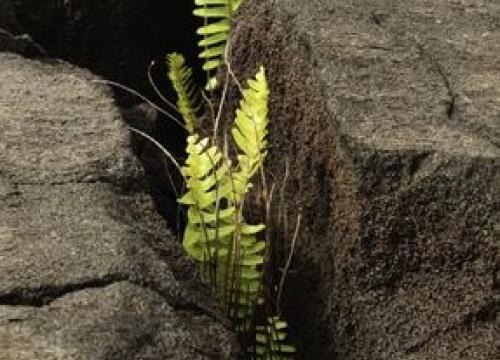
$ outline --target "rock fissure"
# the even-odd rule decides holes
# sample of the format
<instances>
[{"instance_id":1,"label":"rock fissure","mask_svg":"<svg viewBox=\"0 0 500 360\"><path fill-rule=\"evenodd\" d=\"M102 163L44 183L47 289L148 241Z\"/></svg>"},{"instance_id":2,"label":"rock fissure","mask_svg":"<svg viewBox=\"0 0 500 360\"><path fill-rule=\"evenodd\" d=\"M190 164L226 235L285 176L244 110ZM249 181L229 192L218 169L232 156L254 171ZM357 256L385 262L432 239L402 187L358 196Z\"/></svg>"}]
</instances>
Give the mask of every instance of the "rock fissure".
<instances>
[{"instance_id":1,"label":"rock fissure","mask_svg":"<svg viewBox=\"0 0 500 360\"><path fill-rule=\"evenodd\" d=\"M454 323L443 328L439 328L429 333L425 338L410 346L406 349L406 353L417 353L430 342L436 339L436 337L442 337L454 330L467 327L471 324L483 321L490 322L494 321L496 315L500 310L500 300L493 299L485 304L475 311L465 315Z\"/></svg>"},{"instance_id":2,"label":"rock fissure","mask_svg":"<svg viewBox=\"0 0 500 360\"><path fill-rule=\"evenodd\" d=\"M72 293L90 289L95 289L104 288L115 283L128 280L126 276L119 274L114 275L110 274L101 278L90 279L76 283L70 283L59 285L49 284L51 285L42 285L37 288L16 288L5 294L0 295L0 305L17 306L43 307L49 305L54 301Z\"/></svg>"},{"instance_id":3,"label":"rock fissure","mask_svg":"<svg viewBox=\"0 0 500 360\"><path fill-rule=\"evenodd\" d=\"M433 68L441 78L446 89L448 97L446 107L446 116L451 120L456 120L458 115L456 112L458 111L456 103L457 95L451 83L449 76L445 72L442 66L436 58L431 54L429 52L421 42L417 40L417 45L421 55L423 58L427 58L430 62Z\"/></svg>"},{"instance_id":4,"label":"rock fissure","mask_svg":"<svg viewBox=\"0 0 500 360\"><path fill-rule=\"evenodd\" d=\"M108 177L102 176L87 178L77 179L72 179L70 178L66 180L53 181L49 180L29 181L22 180L18 181L14 180L9 183L14 186L30 187L51 186L62 186L74 184L109 184L119 186L117 187L124 186L120 182ZM17 193L12 193L12 195L19 195L18 191Z\"/></svg>"}]
</instances>

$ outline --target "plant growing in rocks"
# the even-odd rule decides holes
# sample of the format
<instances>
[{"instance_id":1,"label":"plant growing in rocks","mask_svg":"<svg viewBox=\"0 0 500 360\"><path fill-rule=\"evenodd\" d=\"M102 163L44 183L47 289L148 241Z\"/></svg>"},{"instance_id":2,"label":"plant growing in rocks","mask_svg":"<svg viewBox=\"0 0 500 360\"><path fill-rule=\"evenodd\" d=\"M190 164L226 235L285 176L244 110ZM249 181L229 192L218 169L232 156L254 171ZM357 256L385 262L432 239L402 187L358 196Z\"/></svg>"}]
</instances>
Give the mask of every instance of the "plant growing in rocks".
<instances>
[{"instance_id":1,"label":"plant growing in rocks","mask_svg":"<svg viewBox=\"0 0 500 360\"><path fill-rule=\"evenodd\" d=\"M248 85L245 89L230 133L236 149L235 161L229 156L227 147L219 149L215 138L202 137L197 133L194 124L199 124L192 106L195 92L189 79L190 70L184 64L184 60L180 54L169 54L168 61L170 68L169 77L178 95L178 109L184 119L189 135L187 139L187 158L181 170L186 182L186 192L178 201L187 207L187 224L183 237L183 245L186 253L200 265L203 282L209 285L212 294L222 306L246 345L248 355L255 359L289 359L295 352L295 348L287 343L287 323L276 313L263 318L258 309L268 310L263 293L263 270L268 244L259 236L265 229L265 224L251 224L246 221L244 208L255 177L262 171L267 151L268 99L269 92L264 69L260 68L254 79L248 81Z\"/></svg>"},{"instance_id":2,"label":"plant growing in rocks","mask_svg":"<svg viewBox=\"0 0 500 360\"><path fill-rule=\"evenodd\" d=\"M266 298L263 279L266 260L270 258L270 236L264 237L265 224L250 224L245 217L245 209L255 178L264 173L264 161L267 153L268 101L269 91L264 68L260 68L254 79L249 80L246 88L242 89L242 96L230 133L233 146L230 150L227 140L222 147L218 145L217 130L225 97L224 92L218 105L219 111L214 120L214 131L211 137L203 137L199 134L200 120L197 115L201 109L200 99L211 100L191 81L192 71L186 64L182 55L174 53L167 55L168 76L177 95L177 111L181 114L188 134L186 152L188 156L180 170L185 180L186 191L177 201L187 207L187 224L183 236L183 245L187 254L200 265L202 278L225 311L243 341L248 357L254 359L292 359L296 349L287 342L287 325L276 308ZM195 0L194 15L202 17L205 24L196 32L203 37L198 44L202 50L199 55L204 61L203 68L207 73L206 91L213 91L219 85L214 73L223 65L228 65L226 57L227 42L232 16L243 0Z\"/></svg>"},{"instance_id":3,"label":"plant growing in rocks","mask_svg":"<svg viewBox=\"0 0 500 360\"><path fill-rule=\"evenodd\" d=\"M226 55L228 38L232 16L243 0L195 0L194 15L204 18L204 25L196 32L203 37L198 44L202 50L199 55L204 61L203 69L207 75L207 81L202 91L192 79L193 70L186 65L184 57L177 53L168 54L166 60L169 69L168 77L177 96L177 101L174 105L160 95L183 118L183 122L150 102L157 109L182 126L188 133L186 150L187 158L182 166L160 143L138 129L131 129L156 144L175 165L184 179L186 192L178 198L178 202L187 208L187 223L183 236L183 246L189 257L199 264L202 279L226 313L243 343L247 357L251 359L292 359L297 351L288 341L288 324L281 316L279 306L283 284L293 252L293 246L279 282L265 280L267 261L272 258L271 236L264 223L252 224L245 219L245 212L254 183L260 174L264 183L264 163L267 153L268 102L269 90L264 68L261 67L253 79L248 80L247 87L243 89L230 70ZM226 77L223 94L215 107L209 94L220 87L215 72L225 65L243 94L230 132L233 148L229 147L226 133L223 147L218 144L217 130L224 103L229 77ZM213 116L213 134L208 137L201 136L203 112L202 99L208 104ZM133 92L148 101L139 94L117 83L107 82ZM295 241L300 221L299 217L292 245ZM266 206L270 208L270 199L266 198ZM276 299L270 299L270 294L276 294ZM219 110L216 115L213 110L216 106ZM270 274L278 269L271 269Z\"/></svg>"}]
</instances>

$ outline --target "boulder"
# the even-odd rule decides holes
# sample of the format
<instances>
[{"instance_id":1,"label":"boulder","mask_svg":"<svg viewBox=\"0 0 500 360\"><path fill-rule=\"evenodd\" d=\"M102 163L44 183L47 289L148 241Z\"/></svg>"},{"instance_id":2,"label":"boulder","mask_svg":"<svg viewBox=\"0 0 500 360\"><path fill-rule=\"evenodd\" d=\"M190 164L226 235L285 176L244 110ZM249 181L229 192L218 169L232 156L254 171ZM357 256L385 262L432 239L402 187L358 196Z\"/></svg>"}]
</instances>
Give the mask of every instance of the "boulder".
<instances>
[{"instance_id":1,"label":"boulder","mask_svg":"<svg viewBox=\"0 0 500 360\"><path fill-rule=\"evenodd\" d=\"M271 90L268 172L282 179L288 162L289 174L285 185L286 209L289 215L288 229L293 228L297 214L302 212L302 223L293 265L287 277L286 311L305 359L413 359L498 359L500 332L500 281L499 277L500 205L500 4L497 0L470 1L308 0L246 1L240 11L231 40L230 62L240 81L254 75L259 65L265 65ZM231 110L239 97L236 87L229 91Z\"/></svg>"},{"instance_id":2,"label":"boulder","mask_svg":"<svg viewBox=\"0 0 500 360\"><path fill-rule=\"evenodd\" d=\"M200 284L194 267L183 255L182 248L167 229L167 224L158 212L150 193L149 182L140 164L131 151L129 136L109 89L92 81L99 79L87 71L57 60L29 60L10 53L0 53L0 359L89 359L236 359L237 348L233 334L227 329L227 324Z\"/></svg>"}]
</instances>

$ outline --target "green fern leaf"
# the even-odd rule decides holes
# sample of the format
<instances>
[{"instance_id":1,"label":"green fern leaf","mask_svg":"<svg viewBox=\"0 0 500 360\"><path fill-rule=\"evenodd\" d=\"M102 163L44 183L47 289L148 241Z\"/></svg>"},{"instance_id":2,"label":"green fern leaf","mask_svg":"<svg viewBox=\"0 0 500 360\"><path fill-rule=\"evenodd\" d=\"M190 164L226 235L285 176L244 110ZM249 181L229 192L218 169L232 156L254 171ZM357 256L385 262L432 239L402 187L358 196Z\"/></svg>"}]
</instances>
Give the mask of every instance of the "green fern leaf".
<instances>
[{"instance_id":1,"label":"green fern leaf","mask_svg":"<svg viewBox=\"0 0 500 360\"><path fill-rule=\"evenodd\" d=\"M255 338L256 342L254 357L257 360L272 359L281 360L292 359L296 351L295 347L286 342L287 336L287 323L278 316L272 316L267 319L267 324L263 326L257 326Z\"/></svg>"},{"instance_id":2,"label":"green fern leaf","mask_svg":"<svg viewBox=\"0 0 500 360\"><path fill-rule=\"evenodd\" d=\"M236 115L235 124L231 131L237 148L237 162L234 167L217 147L211 145L208 138L201 139L196 135L189 136L186 151L188 156L182 171L186 179L187 192L177 201L188 206L188 223L184 232L183 246L189 255L208 269L210 282L212 289L234 323L237 332L246 333L250 328L254 312L262 293L262 272L266 243L258 239L258 234L266 228L263 224L248 225L242 215L242 208L246 194L252 185L252 179L262 165L267 152L267 113L268 89L264 69L261 67L254 80L249 81ZM258 331L257 346L255 350L256 357L260 359L268 358L285 359L295 350L286 343L286 323L276 317L269 319L267 324ZM219 5L221 0L204 0Z\"/></svg>"},{"instance_id":3,"label":"green fern leaf","mask_svg":"<svg viewBox=\"0 0 500 360\"><path fill-rule=\"evenodd\" d=\"M192 69L186 66L184 57L177 53L172 53L167 56L167 63L169 67L168 76L178 97L177 106L179 112L184 119L187 131L192 134L197 126L197 120L196 113L198 109L195 105L198 101L198 93L197 88L192 81Z\"/></svg>"},{"instance_id":4,"label":"green fern leaf","mask_svg":"<svg viewBox=\"0 0 500 360\"><path fill-rule=\"evenodd\" d=\"M225 209L217 210L217 204L225 195L218 190L218 183L228 176L227 166L222 159L222 153L214 146L209 146L209 138L200 139L197 135L190 135L187 140L187 150L188 157L182 171L186 179L187 192L177 201L188 206L188 224L185 231L183 243L185 249L189 255L198 261L202 262L210 259L217 250L227 248L220 239L231 236L237 226L231 223L220 225L218 221L234 217L235 207L229 207Z\"/></svg>"},{"instance_id":5,"label":"green fern leaf","mask_svg":"<svg viewBox=\"0 0 500 360\"><path fill-rule=\"evenodd\" d=\"M240 103L239 109L236 112L236 117L235 124L231 131L234 140L240 152L238 159L239 167L238 171L234 173L233 177L235 181L235 190L234 199L236 202L240 201L249 189L251 178L262 165L267 152L267 139L266 141L268 120L267 115L268 111L267 106L269 92L264 69L262 66L258 72L255 79L248 81L248 87L243 92L243 98Z\"/></svg>"},{"instance_id":6,"label":"green fern leaf","mask_svg":"<svg viewBox=\"0 0 500 360\"><path fill-rule=\"evenodd\" d=\"M217 87L217 79L212 73L219 68L223 62L223 55L225 50L226 44L230 29L230 25L234 12L238 9L243 0L195 0L196 7L193 14L204 19L204 25L197 29L197 34L203 36L203 39L199 41L198 45L202 49L199 56L204 60L203 69L208 73L208 80L205 89L212 90Z\"/></svg>"}]
</instances>

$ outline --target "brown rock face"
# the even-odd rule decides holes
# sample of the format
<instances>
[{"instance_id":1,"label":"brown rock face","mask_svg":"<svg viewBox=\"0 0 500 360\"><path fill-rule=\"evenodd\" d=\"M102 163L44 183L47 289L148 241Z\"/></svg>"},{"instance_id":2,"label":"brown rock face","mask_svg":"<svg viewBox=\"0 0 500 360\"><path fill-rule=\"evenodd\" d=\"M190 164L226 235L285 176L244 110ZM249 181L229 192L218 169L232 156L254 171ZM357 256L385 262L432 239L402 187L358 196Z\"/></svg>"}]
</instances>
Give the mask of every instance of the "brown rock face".
<instances>
[{"instance_id":1,"label":"brown rock face","mask_svg":"<svg viewBox=\"0 0 500 360\"><path fill-rule=\"evenodd\" d=\"M271 128L268 170L278 176L282 174L286 157L291 163L286 195L292 218L302 208L303 220L294 269L288 279L288 312L301 341L303 359L495 359L499 357L500 295L498 276L500 165L500 2L493 0L476 1L298 0L275 1L248 1L241 11L231 42L233 67L240 80L252 76L261 63L266 67L272 95L270 105Z\"/></svg>"}]
</instances>

